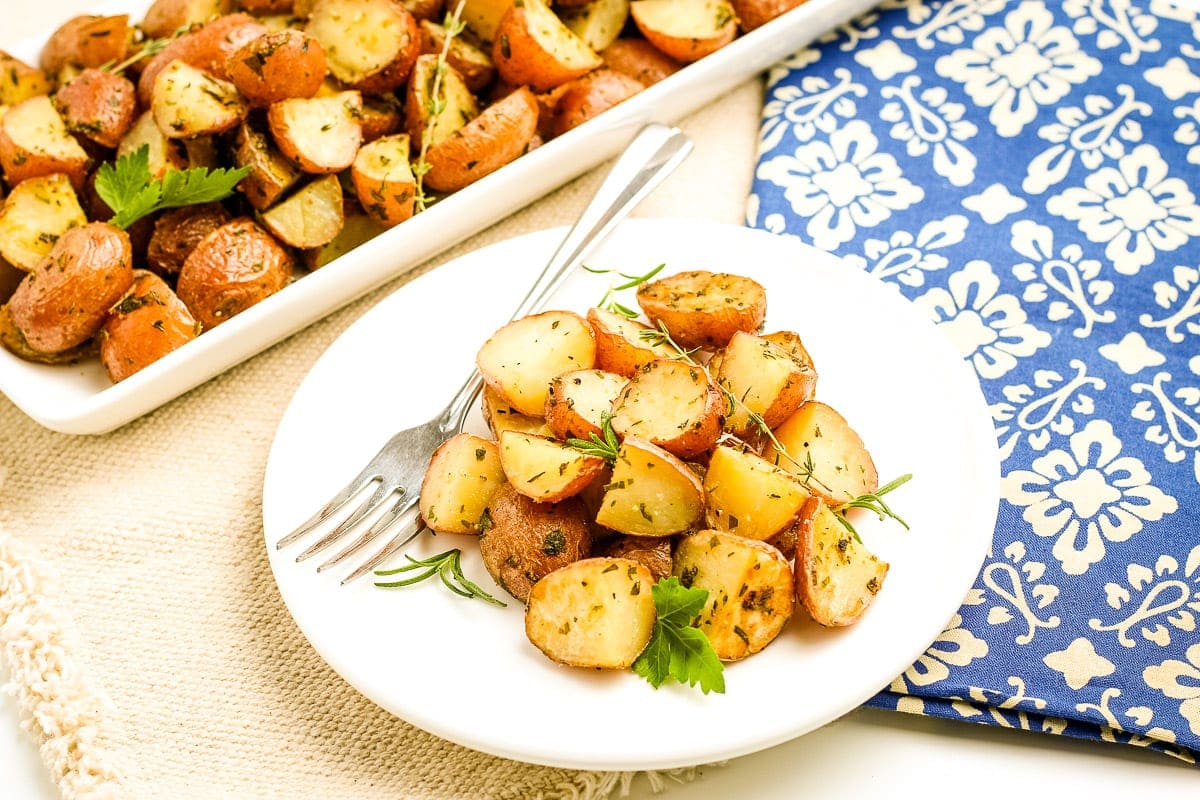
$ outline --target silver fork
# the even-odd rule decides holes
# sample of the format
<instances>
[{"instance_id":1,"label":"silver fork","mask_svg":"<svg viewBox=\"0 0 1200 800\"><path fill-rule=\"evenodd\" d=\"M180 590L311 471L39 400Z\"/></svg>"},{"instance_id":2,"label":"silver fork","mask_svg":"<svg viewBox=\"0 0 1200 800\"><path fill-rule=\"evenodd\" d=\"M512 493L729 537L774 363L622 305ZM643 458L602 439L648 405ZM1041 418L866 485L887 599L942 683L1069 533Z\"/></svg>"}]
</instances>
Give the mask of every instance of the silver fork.
<instances>
[{"instance_id":1,"label":"silver fork","mask_svg":"<svg viewBox=\"0 0 1200 800\"><path fill-rule=\"evenodd\" d=\"M364 528L346 547L317 567L319 573L353 556L405 518L396 535L341 581L342 586L373 570L419 535L424 526L413 509L419 497L419 488L433 451L445 440L460 431L484 383L475 370L442 411L426 423L398 432L386 443L357 476L302 525L276 542L281 550L315 531L331 518L344 513L346 517L295 557L300 563ZM691 152L692 142L678 129L654 123L643 127L620 156L598 190L566 236L513 315L514 320L542 309L579 263L610 231Z\"/></svg>"}]
</instances>

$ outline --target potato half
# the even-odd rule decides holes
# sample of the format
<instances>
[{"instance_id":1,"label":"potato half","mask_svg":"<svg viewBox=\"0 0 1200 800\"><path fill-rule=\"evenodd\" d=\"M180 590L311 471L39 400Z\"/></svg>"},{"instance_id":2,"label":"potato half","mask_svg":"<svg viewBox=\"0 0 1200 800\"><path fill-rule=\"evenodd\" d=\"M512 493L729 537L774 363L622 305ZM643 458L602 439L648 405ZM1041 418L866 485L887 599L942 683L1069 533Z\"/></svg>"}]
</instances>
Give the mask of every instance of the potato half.
<instances>
[{"instance_id":1,"label":"potato half","mask_svg":"<svg viewBox=\"0 0 1200 800\"><path fill-rule=\"evenodd\" d=\"M59 172L48 175L24 180L13 188L0 209L0 255L12 265L27 272L35 268L40 260L49 252L59 237L69 229L86 224L87 219L75 191L67 177Z\"/></svg>"},{"instance_id":2,"label":"potato half","mask_svg":"<svg viewBox=\"0 0 1200 800\"><path fill-rule=\"evenodd\" d=\"M422 483L419 504L420 517L431 529L439 532L473 534L482 532L481 521L492 498L504 483L504 475L496 443L467 433L460 433L443 442L434 452Z\"/></svg>"},{"instance_id":3,"label":"potato half","mask_svg":"<svg viewBox=\"0 0 1200 800\"><path fill-rule=\"evenodd\" d=\"M561 439L577 438L587 440L592 434L601 435L604 414L611 414L613 405L626 383L626 378L613 373L592 369L574 371L562 374L551 381L546 404L545 421L555 436Z\"/></svg>"},{"instance_id":4,"label":"potato half","mask_svg":"<svg viewBox=\"0 0 1200 800\"><path fill-rule=\"evenodd\" d=\"M744 438L755 432L760 420L768 427L775 428L794 413L801 405L815 396L817 377L815 371L801 365L784 349L765 339L737 330L722 352L719 368L715 375L718 384L736 399L725 420L725 430Z\"/></svg>"},{"instance_id":5,"label":"potato half","mask_svg":"<svg viewBox=\"0 0 1200 800\"><path fill-rule=\"evenodd\" d=\"M549 311L516 320L502 327L487 340L477 354L476 363L485 381L522 414L539 417L544 413L550 382L559 375L577 369L591 369L594 363L595 342L591 327L579 315L566 311Z\"/></svg>"},{"instance_id":6,"label":"potato half","mask_svg":"<svg viewBox=\"0 0 1200 800\"><path fill-rule=\"evenodd\" d=\"M610 482L606 486L596 521L600 525L619 532L643 536L667 536L688 530L701 521L704 511L703 487L697 475L683 462L665 450L634 436L627 436L620 446Z\"/></svg>"},{"instance_id":7,"label":"potato half","mask_svg":"<svg viewBox=\"0 0 1200 800\"><path fill-rule=\"evenodd\" d=\"M792 525L809 494L796 477L751 452L734 447L720 446L713 451L704 480L706 495L706 520L712 528L758 540L768 540Z\"/></svg>"},{"instance_id":8,"label":"potato half","mask_svg":"<svg viewBox=\"0 0 1200 800\"><path fill-rule=\"evenodd\" d=\"M881 560L838 521L835 514L820 498L811 497L801 512L795 561L796 597L818 624L828 626L845 626L853 623L862 615L882 586L890 565Z\"/></svg>"},{"instance_id":9,"label":"potato half","mask_svg":"<svg viewBox=\"0 0 1200 800\"><path fill-rule=\"evenodd\" d=\"M763 457L787 471L799 475L810 492L835 506L879 488L878 475L873 459L858 434L838 411L824 403L814 400L805 403L774 431L776 439L783 447L782 453L772 442L764 449Z\"/></svg>"},{"instance_id":10,"label":"potato half","mask_svg":"<svg viewBox=\"0 0 1200 800\"><path fill-rule=\"evenodd\" d=\"M710 449L720 434L725 401L703 367L681 361L663 359L650 362L631 378L613 404L612 428L621 437L636 435L686 460Z\"/></svg>"},{"instance_id":11,"label":"potato half","mask_svg":"<svg viewBox=\"0 0 1200 800\"><path fill-rule=\"evenodd\" d=\"M664 324L676 342L684 347L720 348L726 346L736 331L755 333L766 315L766 293L762 286L752 279L743 276L695 270L675 274L638 286L637 302L653 325Z\"/></svg>"},{"instance_id":12,"label":"potato half","mask_svg":"<svg viewBox=\"0 0 1200 800\"><path fill-rule=\"evenodd\" d=\"M730 43L737 35L737 21L732 5L726 0L632 0L631 15L639 31L658 49L669 56L683 62L694 62Z\"/></svg>"},{"instance_id":13,"label":"potato half","mask_svg":"<svg viewBox=\"0 0 1200 800\"><path fill-rule=\"evenodd\" d=\"M537 502L558 502L579 493L605 469L605 461L597 456L585 454L574 448L560 442L531 434L511 430L501 433L499 441L500 460L505 476L514 489Z\"/></svg>"},{"instance_id":14,"label":"potato half","mask_svg":"<svg viewBox=\"0 0 1200 800\"><path fill-rule=\"evenodd\" d=\"M540 93L549 90L601 66L603 62L595 51L565 25L543 0L523 0L513 4L499 21L493 44L492 57L501 78L512 85L527 85Z\"/></svg>"}]
</instances>

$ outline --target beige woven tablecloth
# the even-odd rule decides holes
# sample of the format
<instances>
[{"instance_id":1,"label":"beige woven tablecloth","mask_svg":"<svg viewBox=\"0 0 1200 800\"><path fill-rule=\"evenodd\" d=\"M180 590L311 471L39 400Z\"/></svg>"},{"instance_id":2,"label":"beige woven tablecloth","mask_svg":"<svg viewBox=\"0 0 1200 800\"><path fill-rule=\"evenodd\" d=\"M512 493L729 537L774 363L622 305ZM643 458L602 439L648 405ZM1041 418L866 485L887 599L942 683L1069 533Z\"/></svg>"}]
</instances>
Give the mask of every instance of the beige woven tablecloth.
<instances>
[{"instance_id":1,"label":"beige woven tablecloth","mask_svg":"<svg viewBox=\"0 0 1200 800\"><path fill-rule=\"evenodd\" d=\"M0 641L22 715L65 798L449 798L603 797L620 790L629 776L555 770L498 759L439 740L387 714L341 680L310 647L287 613L274 584L264 550L260 509L263 473L274 430L299 382L323 350L369 307L408 280L403 277L161 409L109 435L76 438L44 430L0 396ZM637 216L683 216L740 222L753 164L761 87L752 81L680 124L698 143L694 155L638 211ZM468 250L512 235L572 221L607 170L602 167L417 270L409 277ZM55 0L0 32L5 41L90 5L82 0Z\"/></svg>"}]
</instances>

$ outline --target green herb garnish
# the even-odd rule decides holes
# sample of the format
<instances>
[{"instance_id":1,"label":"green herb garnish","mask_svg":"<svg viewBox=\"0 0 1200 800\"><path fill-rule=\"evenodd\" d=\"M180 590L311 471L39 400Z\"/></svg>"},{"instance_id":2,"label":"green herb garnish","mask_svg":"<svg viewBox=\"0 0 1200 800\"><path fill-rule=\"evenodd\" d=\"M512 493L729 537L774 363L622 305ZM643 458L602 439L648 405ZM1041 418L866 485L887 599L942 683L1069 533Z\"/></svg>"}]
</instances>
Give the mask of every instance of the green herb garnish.
<instances>
[{"instance_id":1,"label":"green herb garnish","mask_svg":"<svg viewBox=\"0 0 1200 800\"><path fill-rule=\"evenodd\" d=\"M133 152L123 156L115 162L102 164L97 172L95 186L97 193L114 212L110 222L120 228L127 228L139 219L162 209L192 205L222 200L232 194L237 183L249 173L249 168L221 169L194 168L183 170L168 170L160 180L152 177L149 167L149 146L143 145Z\"/></svg>"},{"instance_id":2,"label":"green herb garnish","mask_svg":"<svg viewBox=\"0 0 1200 800\"><path fill-rule=\"evenodd\" d=\"M385 570L376 570L375 574L382 577L390 576L421 569L426 570L413 577L401 580L386 582L375 582L376 587L395 588L414 584L436 575L440 577L443 584L454 593L464 597L479 599L497 606L506 607L506 603L498 600L464 576L461 567L461 549L455 548L424 559L416 559L406 555L410 563L396 568Z\"/></svg>"},{"instance_id":3,"label":"green herb garnish","mask_svg":"<svg viewBox=\"0 0 1200 800\"><path fill-rule=\"evenodd\" d=\"M833 508L837 520L862 543L857 531L846 516L846 512L852 508L864 508L876 514L881 521L890 518L898 522L906 530L910 529L908 523L894 512L882 498L885 495L911 480L912 474L905 474L883 485L875 491L861 495Z\"/></svg>"},{"instance_id":4,"label":"green herb garnish","mask_svg":"<svg viewBox=\"0 0 1200 800\"><path fill-rule=\"evenodd\" d=\"M617 292L636 287L648 281L666 267L665 263L661 263L643 275L631 275L613 270L593 268L582 264L583 269L594 274L614 274L626 280L619 284L611 283L603 296L596 306L604 310L632 319L639 316L639 312L618 302L613 296Z\"/></svg>"},{"instance_id":5,"label":"green herb garnish","mask_svg":"<svg viewBox=\"0 0 1200 800\"><path fill-rule=\"evenodd\" d=\"M657 613L657 617L649 643L632 665L632 670L658 688L670 677L690 686L698 685L705 695L711 691L723 694L725 689L722 665L706 635L693 624L708 600L708 590L684 587L675 576L657 582L651 589Z\"/></svg>"},{"instance_id":6,"label":"green herb garnish","mask_svg":"<svg viewBox=\"0 0 1200 800\"><path fill-rule=\"evenodd\" d=\"M618 454L620 443L612 426L612 414L604 411L601 415L601 426L602 436L592 432L587 440L576 438L568 438L566 443L587 455L592 455L600 457L610 464L616 461Z\"/></svg>"}]
</instances>

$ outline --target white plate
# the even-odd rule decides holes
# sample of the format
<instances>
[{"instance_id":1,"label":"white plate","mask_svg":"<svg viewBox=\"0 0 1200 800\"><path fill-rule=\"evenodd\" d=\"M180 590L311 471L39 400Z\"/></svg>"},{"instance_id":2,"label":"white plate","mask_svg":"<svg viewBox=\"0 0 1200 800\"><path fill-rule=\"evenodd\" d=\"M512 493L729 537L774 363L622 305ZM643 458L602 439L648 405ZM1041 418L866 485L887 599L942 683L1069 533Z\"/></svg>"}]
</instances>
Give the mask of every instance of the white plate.
<instances>
[{"instance_id":1,"label":"white plate","mask_svg":"<svg viewBox=\"0 0 1200 800\"><path fill-rule=\"evenodd\" d=\"M863 702L911 664L949 621L975 578L992 536L998 499L998 455L988 412L973 373L942 335L893 289L821 252L790 239L738 227L683 220L636 220L623 223L588 264L640 273L663 261L668 271L701 268L750 274L768 289L768 328L800 332L821 374L817 395L842 411L865 439L885 480L910 471L914 480L895 493L893 505L912 525L912 531L865 517L859 526L865 541L892 564L884 588L861 622L848 629L825 630L796 619L764 652L726 668L727 693L718 696L672 684L657 690L631 673L602 673L561 667L544 658L524 637L522 609L487 577L471 537L422 535L410 553L426 555L462 546L466 573L488 590L511 601L505 610L453 595L434 581L401 590L378 589L367 580L339 588L341 573L316 575L313 562L294 563L295 549L279 552L273 545L351 478L391 433L430 418L465 377L477 348L508 316L565 231L552 230L508 240L459 258L390 295L347 330L314 365L281 420L267 465L263 501L265 539L276 581L289 610L314 647L346 680L388 711L441 737L500 756L562 767L623 770L667 768L724 759L766 748L822 725ZM551 306L583 310L600 298L608 279L580 271Z\"/></svg>"},{"instance_id":2,"label":"white plate","mask_svg":"<svg viewBox=\"0 0 1200 800\"><path fill-rule=\"evenodd\" d=\"M133 420L228 369L544 195L617 153L646 121L673 122L723 94L830 29L873 6L877 0L811 0L795 10L670 77L584 125L552 141L303 279L119 384L112 386L97 359L69 367L49 367L22 361L0 347L0 391L40 424L60 432L82 434L103 433ZM95 13L128 13L139 20L150 0L111 0L98 6ZM9 49L14 55L35 62L46 36Z\"/></svg>"}]
</instances>

